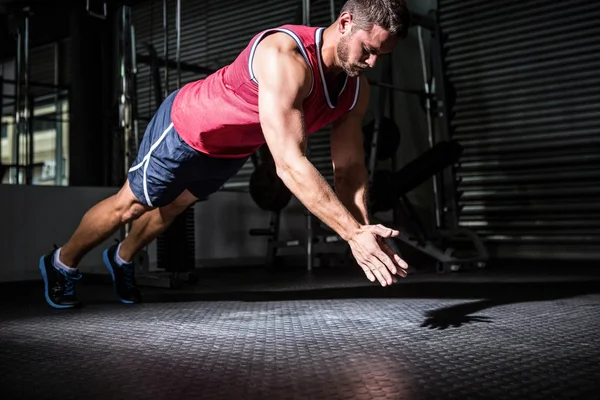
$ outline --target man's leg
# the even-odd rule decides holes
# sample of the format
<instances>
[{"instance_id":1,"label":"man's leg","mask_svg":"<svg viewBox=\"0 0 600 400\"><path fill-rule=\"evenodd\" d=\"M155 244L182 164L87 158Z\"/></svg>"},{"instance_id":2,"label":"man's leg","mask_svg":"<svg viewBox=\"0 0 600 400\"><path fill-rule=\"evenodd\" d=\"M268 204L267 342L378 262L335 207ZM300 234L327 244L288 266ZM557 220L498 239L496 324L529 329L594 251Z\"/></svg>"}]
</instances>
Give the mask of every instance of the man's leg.
<instances>
[{"instance_id":1,"label":"man's leg","mask_svg":"<svg viewBox=\"0 0 600 400\"><path fill-rule=\"evenodd\" d=\"M77 267L82 258L92 249L111 235L122 225L138 217L151 208L140 203L131 190L128 180L118 193L100 202L87 211L75 232L67 242L60 248L41 257L39 265L44 282L46 301L54 308L71 308L81 305L75 294L75 283L82 277Z\"/></svg>"},{"instance_id":2,"label":"man's leg","mask_svg":"<svg viewBox=\"0 0 600 400\"><path fill-rule=\"evenodd\" d=\"M133 262L134 255L153 240L169 226L175 218L198 199L185 189L176 199L164 206L158 207L145 213L133 222L131 231L123 241L110 247L103 252L103 262L113 278L115 294L120 301L127 304L140 302L142 297L135 280L135 266Z\"/></svg>"},{"instance_id":3,"label":"man's leg","mask_svg":"<svg viewBox=\"0 0 600 400\"><path fill-rule=\"evenodd\" d=\"M141 300L141 295L135 284L135 271L132 259L138 251L164 231L178 215L199 199L205 199L220 188L225 182L239 171L245 163L248 158L232 159L217 159L195 151L184 144L179 144L181 153L190 155L187 161L178 171L179 176L185 181L186 189L182 189L173 200L152 210L135 220L131 231L122 243L114 245L105 250L103 256L105 265L111 273L114 283L114 289L120 301L124 303L135 303Z\"/></svg>"},{"instance_id":4,"label":"man's leg","mask_svg":"<svg viewBox=\"0 0 600 400\"><path fill-rule=\"evenodd\" d=\"M86 253L113 234L120 226L142 216L144 212L171 204L185 189L185 177L181 173L182 166L195 156L195 152L181 148L181 141L174 129L170 114L173 101L179 91L175 91L164 100L147 126L134 161L127 175L127 182L117 194L99 203L86 213L77 229L68 242L52 253L41 257L40 266L45 283L46 298L49 304L57 308L68 308L79 304L74 293L74 286L80 275L76 267ZM135 285L133 266L126 263L112 263L115 257L107 258L107 250L103 254L104 263L111 273L121 301L128 303L139 301L139 293Z\"/></svg>"},{"instance_id":5,"label":"man's leg","mask_svg":"<svg viewBox=\"0 0 600 400\"><path fill-rule=\"evenodd\" d=\"M60 253L58 260L71 268L76 268L80 261L89 251L108 238L118 229L123 225L139 217L152 208L143 204L142 205L130 189L128 180L118 193L102 201L87 211L76 230L69 240L60 249Z\"/></svg>"},{"instance_id":6,"label":"man's leg","mask_svg":"<svg viewBox=\"0 0 600 400\"><path fill-rule=\"evenodd\" d=\"M120 245L118 253L119 258L125 262L131 262L136 253L151 242L169 226L177 216L183 212L190 206L199 200L186 189L177 199L168 205L147 212L142 216L134 221L130 232Z\"/></svg>"}]
</instances>

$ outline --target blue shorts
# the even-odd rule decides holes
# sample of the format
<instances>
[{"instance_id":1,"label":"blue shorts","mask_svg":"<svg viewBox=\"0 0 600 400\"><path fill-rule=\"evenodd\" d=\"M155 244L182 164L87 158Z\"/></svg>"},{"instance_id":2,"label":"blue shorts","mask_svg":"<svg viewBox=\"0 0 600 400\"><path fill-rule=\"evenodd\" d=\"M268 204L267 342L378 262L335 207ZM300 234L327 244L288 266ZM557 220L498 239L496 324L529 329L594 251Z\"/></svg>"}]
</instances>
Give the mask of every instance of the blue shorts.
<instances>
[{"instance_id":1,"label":"blue shorts","mask_svg":"<svg viewBox=\"0 0 600 400\"><path fill-rule=\"evenodd\" d=\"M249 157L230 159L214 158L196 150L183 141L174 128L171 119L171 108L178 90L168 96L160 106L148 125L140 145L137 156L128 172L129 185L136 197L144 204L151 207L161 207L169 204L179 196L186 189L199 199L204 199L218 190L243 167Z\"/></svg>"}]
</instances>

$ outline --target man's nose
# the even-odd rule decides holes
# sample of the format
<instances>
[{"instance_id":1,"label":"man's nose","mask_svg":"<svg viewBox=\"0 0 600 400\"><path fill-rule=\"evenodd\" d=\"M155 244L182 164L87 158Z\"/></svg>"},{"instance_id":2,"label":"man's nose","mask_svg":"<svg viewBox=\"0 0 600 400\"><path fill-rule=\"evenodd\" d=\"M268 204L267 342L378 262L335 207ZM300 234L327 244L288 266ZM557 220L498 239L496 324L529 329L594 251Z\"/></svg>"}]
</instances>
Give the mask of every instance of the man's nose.
<instances>
[{"instance_id":1,"label":"man's nose","mask_svg":"<svg viewBox=\"0 0 600 400\"><path fill-rule=\"evenodd\" d=\"M367 65L369 65L370 68L374 68L375 65L377 61L378 57L378 56L374 54L370 54L366 61Z\"/></svg>"}]
</instances>

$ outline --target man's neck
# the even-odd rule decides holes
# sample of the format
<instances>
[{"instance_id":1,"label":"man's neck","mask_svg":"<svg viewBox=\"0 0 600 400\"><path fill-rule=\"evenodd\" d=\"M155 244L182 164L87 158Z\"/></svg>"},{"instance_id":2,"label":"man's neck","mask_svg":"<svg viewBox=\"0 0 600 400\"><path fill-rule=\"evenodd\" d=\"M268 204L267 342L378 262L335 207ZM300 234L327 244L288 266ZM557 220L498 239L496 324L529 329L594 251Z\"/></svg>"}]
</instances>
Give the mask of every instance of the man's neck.
<instances>
[{"instance_id":1,"label":"man's neck","mask_svg":"<svg viewBox=\"0 0 600 400\"><path fill-rule=\"evenodd\" d=\"M338 63L335 45L336 25L334 24L324 30L322 36L321 56L324 72L327 77L333 79L337 78L343 71L338 65Z\"/></svg>"}]
</instances>

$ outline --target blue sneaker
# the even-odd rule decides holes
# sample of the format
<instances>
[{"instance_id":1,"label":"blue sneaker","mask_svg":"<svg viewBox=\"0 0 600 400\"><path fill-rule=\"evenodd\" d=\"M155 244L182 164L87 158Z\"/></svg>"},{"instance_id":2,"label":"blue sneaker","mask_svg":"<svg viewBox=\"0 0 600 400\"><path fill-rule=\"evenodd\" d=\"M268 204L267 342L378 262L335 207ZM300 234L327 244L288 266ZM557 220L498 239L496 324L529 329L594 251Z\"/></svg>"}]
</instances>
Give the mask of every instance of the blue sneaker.
<instances>
[{"instance_id":1,"label":"blue sneaker","mask_svg":"<svg viewBox=\"0 0 600 400\"><path fill-rule=\"evenodd\" d=\"M74 273L70 273L54 266L53 261L54 254L57 249L55 248L52 252L41 257L39 263L39 267L44 281L45 291L45 296L46 300L50 306L61 309L66 308L75 308L81 305L75 293L75 283L83 277L80 272Z\"/></svg>"},{"instance_id":2,"label":"blue sneaker","mask_svg":"<svg viewBox=\"0 0 600 400\"><path fill-rule=\"evenodd\" d=\"M121 302L129 304L141 302L141 294L136 285L135 276L135 269L133 263L125 264L121 266L118 265L115 259L116 252L118 247L118 243L106 249L103 253L103 260L106 267L109 271L112 277L114 290L118 298Z\"/></svg>"}]
</instances>

